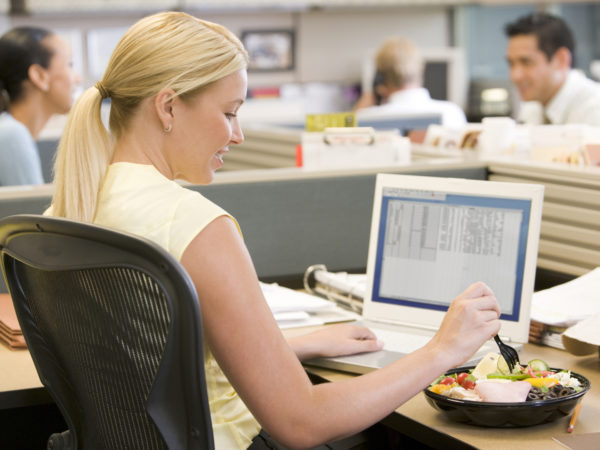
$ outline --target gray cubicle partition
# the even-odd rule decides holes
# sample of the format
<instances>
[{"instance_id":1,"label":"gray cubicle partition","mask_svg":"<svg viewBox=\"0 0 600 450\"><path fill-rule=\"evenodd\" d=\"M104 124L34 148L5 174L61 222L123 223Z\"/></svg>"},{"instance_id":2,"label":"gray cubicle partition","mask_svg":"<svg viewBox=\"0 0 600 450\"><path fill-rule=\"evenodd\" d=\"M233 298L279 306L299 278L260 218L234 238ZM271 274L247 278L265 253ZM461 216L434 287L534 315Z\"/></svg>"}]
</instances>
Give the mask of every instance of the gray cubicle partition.
<instances>
[{"instance_id":1,"label":"gray cubicle partition","mask_svg":"<svg viewBox=\"0 0 600 450\"><path fill-rule=\"evenodd\" d=\"M0 218L6 217L11 215L20 214L41 214L50 206L51 200L51 194L44 194L28 197L0 198Z\"/></svg>"},{"instance_id":2,"label":"gray cubicle partition","mask_svg":"<svg viewBox=\"0 0 600 450\"><path fill-rule=\"evenodd\" d=\"M358 112L357 117L358 126L363 127L371 127L376 130L386 130L397 129L402 136L406 136L410 132L414 130L426 130L430 125L441 124L442 115L438 113L415 113L407 114L391 113L369 116L362 118ZM292 123L284 124L279 125L285 128L300 129L302 130L306 127L304 121Z\"/></svg>"},{"instance_id":3,"label":"gray cubicle partition","mask_svg":"<svg viewBox=\"0 0 600 450\"><path fill-rule=\"evenodd\" d=\"M51 183L53 178L52 174L53 170L54 158L57 148L58 144L58 140L52 139L45 140L41 140L37 142L38 150L42 167L43 176L46 183Z\"/></svg>"},{"instance_id":4,"label":"gray cubicle partition","mask_svg":"<svg viewBox=\"0 0 600 450\"><path fill-rule=\"evenodd\" d=\"M21 195L21 192L8 190L4 188L0 196L0 219L11 215L20 214L41 214L47 209L51 202L51 194L47 190L43 193L28 195ZM7 292L3 277L0 277L0 292L4 293Z\"/></svg>"},{"instance_id":5,"label":"gray cubicle partition","mask_svg":"<svg viewBox=\"0 0 600 450\"><path fill-rule=\"evenodd\" d=\"M364 271L366 266L372 204L376 173L356 175L287 178L275 180L221 183L204 186L189 186L223 207L238 220L259 277L265 281L276 281L289 286L299 286L305 269L310 265L319 263L324 264L331 270ZM37 194L33 191L27 195L5 192L0 195L0 218L10 215L27 213L40 214L51 204L50 189ZM436 176L482 179L487 179L487 169L483 164L469 167L447 168L440 166L415 171L408 166L397 170L406 173ZM6 292L6 287L1 283L0 292Z\"/></svg>"},{"instance_id":6,"label":"gray cubicle partition","mask_svg":"<svg viewBox=\"0 0 600 450\"><path fill-rule=\"evenodd\" d=\"M325 264L330 270L365 272L366 266L373 198L376 174L360 175L223 184L191 187L223 207L238 220L259 277L265 281L274 281L293 287L299 287L306 268L313 264ZM484 165L479 167L451 168L444 169L440 167L419 171L414 174L423 175L479 179L487 180L487 170ZM404 168L403 173L411 173L410 169Z\"/></svg>"}]
</instances>

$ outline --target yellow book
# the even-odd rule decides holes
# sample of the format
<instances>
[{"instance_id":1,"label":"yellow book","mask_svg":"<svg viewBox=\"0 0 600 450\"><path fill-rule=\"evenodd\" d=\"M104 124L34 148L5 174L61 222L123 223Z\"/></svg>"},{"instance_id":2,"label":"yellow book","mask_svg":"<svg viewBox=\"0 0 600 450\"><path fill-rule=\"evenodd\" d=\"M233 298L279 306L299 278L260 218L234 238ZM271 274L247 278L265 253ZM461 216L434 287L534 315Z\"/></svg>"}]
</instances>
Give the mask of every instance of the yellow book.
<instances>
[{"instance_id":1,"label":"yellow book","mask_svg":"<svg viewBox=\"0 0 600 450\"><path fill-rule=\"evenodd\" d=\"M336 127L356 127L357 125L356 116L354 112L342 112L340 113L316 114L310 114L306 116L306 131L313 132L322 132L325 128Z\"/></svg>"}]
</instances>

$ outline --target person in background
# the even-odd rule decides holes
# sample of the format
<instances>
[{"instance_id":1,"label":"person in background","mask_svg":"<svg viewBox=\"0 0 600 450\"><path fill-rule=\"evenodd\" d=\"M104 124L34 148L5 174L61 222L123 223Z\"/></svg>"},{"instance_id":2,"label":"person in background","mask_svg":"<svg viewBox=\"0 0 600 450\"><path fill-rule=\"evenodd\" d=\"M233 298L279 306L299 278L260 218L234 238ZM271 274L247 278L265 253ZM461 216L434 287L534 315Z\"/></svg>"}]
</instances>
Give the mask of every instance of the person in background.
<instances>
[{"instance_id":1,"label":"person in background","mask_svg":"<svg viewBox=\"0 0 600 450\"><path fill-rule=\"evenodd\" d=\"M568 26L561 18L545 13L535 13L520 18L506 25L505 32L508 38L506 57L509 67L511 80L518 90L523 103L518 118L522 122L529 124L584 124L600 126L600 85L574 69L575 41Z\"/></svg>"},{"instance_id":2,"label":"person in background","mask_svg":"<svg viewBox=\"0 0 600 450\"><path fill-rule=\"evenodd\" d=\"M39 153L35 142L40 132L53 114L66 114L71 108L74 90L80 81L79 75L72 69L71 52L68 43L59 36L45 29L32 27L20 27L7 31L0 39L0 186L44 183Z\"/></svg>"},{"instance_id":3,"label":"person in background","mask_svg":"<svg viewBox=\"0 0 600 450\"><path fill-rule=\"evenodd\" d=\"M46 214L101 225L143 236L163 246L182 264L193 280L201 306L205 341L205 371L216 449L279 448L277 443L294 448L307 448L348 437L380 421L445 371L464 362L500 329L498 302L488 287L476 282L453 301L437 334L422 348L383 369L345 381L312 385L300 362L310 358L381 350L382 344L368 328L346 325L327 327L317 332L286 340L266 302L237 222L224 210L200 194L174 182L179 178L195 184L209 184L232 146L244 141L237 115L247 93L247 54L238 38L222 26L179 12L165 12L143 18L126 32L114 50L102 79L80 96L70 114L56 155L53 202ZM111 101L108 131L101 120L100 108L105 97Z\"/></svg>"},{"instance_id":4,"label":"person in background","mask_svg":"<svg viewBox=\"0 0 600 450\"><path fill-rule=\"evenodd\" d=\"M388 38L377 51L375 63L376 74L374 78L372 91L364 93L354 107L359 124L361 119L382 118L386 116L397 114L428 113L437 113L441 115L441 125L449 127L460 127L466 124L466 118L463 110L457 105L452 102L432 99L428 90L423 86L424 62L417 46L409 40L400 38Z\"/></svg>"}]
</instances>

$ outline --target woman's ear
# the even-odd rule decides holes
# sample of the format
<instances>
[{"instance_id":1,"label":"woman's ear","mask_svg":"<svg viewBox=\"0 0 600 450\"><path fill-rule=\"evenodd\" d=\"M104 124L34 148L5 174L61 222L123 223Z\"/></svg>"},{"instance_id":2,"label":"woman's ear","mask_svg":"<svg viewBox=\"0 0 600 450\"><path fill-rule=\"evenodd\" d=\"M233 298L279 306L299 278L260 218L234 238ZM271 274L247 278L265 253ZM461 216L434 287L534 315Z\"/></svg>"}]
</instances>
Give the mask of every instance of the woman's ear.
<instances>
[{"instance_id":1,"label":"woman's ear","mask_svg":"<svg viewBox=\"0 0 600 450\"><path fill-rule=\"evenodd\" d=\"M32 64L28 69L28 77L31 82L39 89L44 92L48 92L50 85L50 77L48 71L39 64Z\"/></svg>"},{"instance_id":2,"label":"woman's ear","mask_svg":"<svg viewBox=\"0 0 600 450\"><path fill-rule=\"evenodd\" d=\"M170 88L163 88L156 96L154 102L154 108L165 132L170 132L173 125L173 120L174 116L173 111L173 106L176 96L175 91Z\"/></svg>"}]
</instances>

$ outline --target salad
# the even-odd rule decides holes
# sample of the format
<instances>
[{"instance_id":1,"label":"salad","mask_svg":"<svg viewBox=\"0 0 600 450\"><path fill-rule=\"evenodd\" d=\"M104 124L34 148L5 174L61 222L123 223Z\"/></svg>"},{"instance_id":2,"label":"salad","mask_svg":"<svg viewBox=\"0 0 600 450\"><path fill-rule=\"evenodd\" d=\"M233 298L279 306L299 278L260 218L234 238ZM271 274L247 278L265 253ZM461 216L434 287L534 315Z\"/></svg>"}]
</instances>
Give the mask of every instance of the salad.
<instances>
[{"instance_id":1,"label":"salad","mask_svg":"<svg viewBox=\"0 0 600 450\"><path fill-rule=\"evenodd\" d=\"M510 403L514 402L537 401L563 397L578 392L583 389L579 380L571 375L570 371L566 370L556 371L550 369L548 364L540 359L530 360L526 366L516 365L511 372L502 355L494 353L487 353L473 370L440 376L427 388L432 392L453 398L476 401Z\"/></svg>"}]
</instances>

